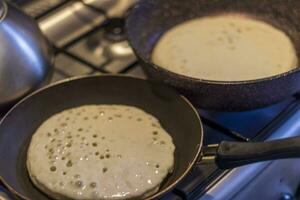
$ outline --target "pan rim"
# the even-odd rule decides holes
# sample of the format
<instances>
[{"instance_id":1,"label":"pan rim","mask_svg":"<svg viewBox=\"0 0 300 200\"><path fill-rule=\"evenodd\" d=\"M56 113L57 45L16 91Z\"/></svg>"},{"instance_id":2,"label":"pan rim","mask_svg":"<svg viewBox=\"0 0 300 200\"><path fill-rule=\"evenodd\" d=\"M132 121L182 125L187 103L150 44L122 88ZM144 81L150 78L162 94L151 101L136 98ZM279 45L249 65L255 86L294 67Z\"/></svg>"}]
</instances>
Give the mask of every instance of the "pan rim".
<instances>
[{"instance_id":1,"label":"pan rim","mask_svg":"<svg viewBox=\"0 0 300 200\"><path fill-rule=\"evenodd\" d=\"M298 73L300 72L300 69L299 62L296 67L292 69L282 73L256 79L245 80L231 81L213 80L197 78L173 72L167 69L152 62L151 59L148 59L140 53L140 52L133 43L134 39L130 36L129 31L130 30L129 26L129 22L133 17L133 13L134 13L139 9L141 4L142 4L149 1L147 0L141 0L134 6L133 6L129 13L127 13L126 17L125 28L128 41L135 54L140 60L148 65L152 68L159 71L159 73L163 73L176 79L192 82L196 84L201 83L219 85L248 85L267 82L274 80L277 80L293 74ZM299 55L297 58L300 59Z\"/></svg>"},{"instance_id":2,"label":"pan rim","mask_svg":"<svg viewBox=\"0 0 300 200\"><path fill-rule=\"evenodd\" d=\"M2 20L3 22L3 20L7 14L7 6L6 2L2 1L0 3L0 24Z\"/></svg>"},{"instance_id":3,"label":"pan rim","mask_svg":"<svg viewBox=\"0 0 300 200\"><path fill-rule=\"evenodd\" d=\"M193 160L189 164L189 165L181 175L175 181L168 185L165 189L161 190L150 196L145 198L144 200L150 200L154 198L158 198L169 191L177 185L191 170L194 166L198 159L201 154L203 143L203 136L204 132L203 125L202 121L197 110L187 98L177 92L173 89L169 87L171 89L178 94L178 95L191 110L197 119L198 123L200 127L200 140L197 146L197 151L195 155ZM92 78L111 77L115 78L116 77L120 77L132 79L146 81L150 81L145 78L139 78L122 74L110 75L112 74L98 74L94 75L87 75L77 76L69 78L50 84L39 89L33 92L25 97L14 105L3 117L0 121L0 127L9 115L18 107L32 97L47 89L71 82L71 81L82 80ZM4 179L0 174L0 182L14 195L24 200L33 200L23 195L18 192L4 180ZM168 86L163 84L161 85ZM52 199L51 197L48 198Z\"/></svg>"}]
</instances>

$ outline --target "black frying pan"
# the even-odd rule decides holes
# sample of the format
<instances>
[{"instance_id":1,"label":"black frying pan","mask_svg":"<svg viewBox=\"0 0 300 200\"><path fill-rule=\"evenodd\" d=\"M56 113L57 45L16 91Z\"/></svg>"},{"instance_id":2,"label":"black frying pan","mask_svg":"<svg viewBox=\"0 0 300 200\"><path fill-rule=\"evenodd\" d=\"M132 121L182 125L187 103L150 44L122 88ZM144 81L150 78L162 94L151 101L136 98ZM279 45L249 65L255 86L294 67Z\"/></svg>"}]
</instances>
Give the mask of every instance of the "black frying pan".
<instances>
[{"instance_id":1,"label":"black frying pan","mask_svg":"<svg viewBox=\"0 0 300 200\"><path fill-rule=\"evenodd\" d=\"M280 101L292 95L300 90L300 72L299 68L280 75L257 80L232 82L228 81L203 80L192 78L174 73L152 63L151 58L152 51L159 38L169 29L187 20L201 17L226 13L241 13L265 21L282 30L291 38L297 51L298 57L300 59L300 39L299 35L300 29L300 0L193 0L140 0L136 7L132 9L127 19L127 32L129 41L148 77L165 83L175 88L184 95L197 107L213 110L230 111L239 111L263 107Z\"/></svg>"},{"instance_id":2,"label":"black frying pan","mask_svg":"<svg viewBox=\"0 0 300 200\"><path fill-rule=\"evenodd\" d=\"M0 125L0 173L1 181L15 194L22 199L43 200L51 199L34 187L28 176L25 163L26 159L27 149L32 135L42 122L54 114L66 109L87 104L121 104L135 106L143 109L150 113L159 119L165 129L169 132L172 137L176 147L175 156L175 165L173 173L166 179L158 192L148 199L152 199L161 196L176 185L190 170L195 163L201 159L202 153L208 156L215 155L218 166L223 168L234 167L253 162L264 160L300 156L300 138L295 138L291 139L265 143L242 143L222 142L219 147L214 146L205 148L205 153L202 149L202 145L203 131L201 122L196 111L187 100L166 86L140 79L121 76L93 76L87 77L72 79L47 87L36 92L26 98L19 103L5 116Z\"/></svg>"}]
</instances>

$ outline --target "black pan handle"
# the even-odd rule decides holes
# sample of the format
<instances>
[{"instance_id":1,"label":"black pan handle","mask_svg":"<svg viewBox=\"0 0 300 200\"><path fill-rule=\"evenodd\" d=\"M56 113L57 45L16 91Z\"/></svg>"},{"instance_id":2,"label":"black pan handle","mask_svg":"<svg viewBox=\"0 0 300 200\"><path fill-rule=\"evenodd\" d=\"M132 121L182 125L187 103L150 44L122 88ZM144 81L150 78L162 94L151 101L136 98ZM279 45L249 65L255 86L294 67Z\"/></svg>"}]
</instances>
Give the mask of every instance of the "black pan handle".
<instances>
[{"instance_id":1,"label":"black pan handle","mask_svg":"<svg viewBox=\"0 0 300 200\"><path fill-rule=\"evenodd\" d=\"M215 162L219 168L224 169L228 169L252 163L263 161L279 159L290 158L295 158L300 157L300 136L290 138L271 141L261 142L233 142L225 141L221 142L218 146L214 145L211 145L205 148L203 154L204 158L211 158L214 153Z\"/></svg>"},{"instance_id":2,"label":"black pan handle","mask_svg":"<svg viewBox=\"0 0 300 200\"><path fill-rule=\"evenodd\" d=\"M292 137L292 138L263 142L229 142L225 141L220 143L216 153L216 163L219 168L225 169L232 168L252 163L263 161L279 159L300 157L300 137Z\"/></svg>"}]
</instances>

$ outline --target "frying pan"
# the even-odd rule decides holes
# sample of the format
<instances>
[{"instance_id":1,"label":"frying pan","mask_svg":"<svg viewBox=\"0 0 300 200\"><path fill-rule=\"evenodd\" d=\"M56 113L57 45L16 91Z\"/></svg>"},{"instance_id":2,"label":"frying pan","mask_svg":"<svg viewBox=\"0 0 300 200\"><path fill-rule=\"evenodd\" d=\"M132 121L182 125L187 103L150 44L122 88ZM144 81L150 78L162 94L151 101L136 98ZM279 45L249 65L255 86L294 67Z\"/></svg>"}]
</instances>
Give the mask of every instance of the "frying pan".
<instances>
[{"instance_id":1,"label":"frying pan","mask_svg":"<svg viewBox=\"0 0 300 200\"><path fill-rule=\"evenodd\" d=\"M174 73L166 69L151 62L151 55L155 45L162 35L171 28L185 21L196 18L221 14L234 13L245 15L264 21L284 31L291 39L297 52L298 58L300 58L300 25L299 20L300 16L300 0L294 0L222 0L140 0L138 4L133 8L127 18L126 28L129 42L138 58L147 76L152 79L168 84L185 96L197 107L205 109L223 111L240 111L263 107L276 103L292 95L300 90L300 72L299 68L274 76L256 80L244 81L225 81L203 80L189 77ZM221 69L227 66L220 66Z\"/></svg>"},{"instance_id":2,"label":"frying pan","mask_svg":"<svg viewBox=\"0 0 300 200\"><path fill-rule=\"evenodd\" d=\"M218 166L222 168L229 168L263 160L300 156L300 138L294 138L262 143L251 143L223 142L219 145L212 145L202 149L203 130L202 124L197 112L187 100L172 89L161 84L141 79L122 76L92 76L72 79L55 84L39 90L26 98L12 108L2 121L0 125L0 174L1 180L10 191L22 199L43 200L51 199L34 187L28 176L25 163L26 159L27 149L32 135L39 126L49 117L65 109L88 104L121 104L135 106L140 108L153 115L159 119L162 125L172 137L176 147L175 154L175 164L173 173L165 180L157 193L147 199L153 199L163 195L177 184L203 156L214 156Z\"/></svg>"}]
</instances>

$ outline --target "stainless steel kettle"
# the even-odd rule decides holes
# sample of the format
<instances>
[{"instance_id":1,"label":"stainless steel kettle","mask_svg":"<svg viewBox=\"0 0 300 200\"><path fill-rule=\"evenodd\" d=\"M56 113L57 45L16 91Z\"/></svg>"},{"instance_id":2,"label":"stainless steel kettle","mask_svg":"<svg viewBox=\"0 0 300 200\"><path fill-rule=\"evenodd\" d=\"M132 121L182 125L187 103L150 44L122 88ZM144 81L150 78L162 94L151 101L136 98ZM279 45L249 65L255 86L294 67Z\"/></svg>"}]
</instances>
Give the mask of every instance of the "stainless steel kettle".
<instances>
[{"instance_id":1,"label":"stainless steel kettle","mask_svg":"<svg viewBox=\"0 0 300 200\"><path fill-rule=\"evenodd\" d=\"M53 55L51 52L50 47L40 30L36 22L16 7L7 2L0 0L0 109L1 109L21 98L35 89L47 82L52 74Z\"/></svg>"}]
</instances>

